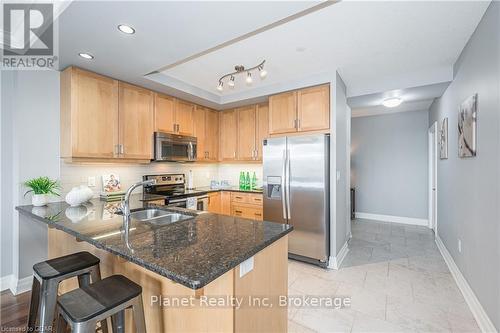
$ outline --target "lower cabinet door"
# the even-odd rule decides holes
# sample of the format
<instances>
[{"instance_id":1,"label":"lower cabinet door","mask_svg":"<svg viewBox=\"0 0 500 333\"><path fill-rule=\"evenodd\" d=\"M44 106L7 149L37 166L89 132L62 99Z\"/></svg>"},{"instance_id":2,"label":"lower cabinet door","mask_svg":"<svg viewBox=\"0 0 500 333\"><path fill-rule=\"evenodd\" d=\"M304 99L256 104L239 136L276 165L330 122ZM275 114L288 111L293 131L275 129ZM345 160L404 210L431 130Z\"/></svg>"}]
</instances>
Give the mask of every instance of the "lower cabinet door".
<instances>
[{"instance_id":1,"label":"lower cabinet door","mask_svg":"<svg viewBox=\"0 0 500 333\"><path fill-rule=\"evenodd\" d=\"M262 220L262 208L254 206L247 206L235 204L232 204L232 215L236 217L240 217L249 219L258 220Z\"/></svg>"}]
</instances>

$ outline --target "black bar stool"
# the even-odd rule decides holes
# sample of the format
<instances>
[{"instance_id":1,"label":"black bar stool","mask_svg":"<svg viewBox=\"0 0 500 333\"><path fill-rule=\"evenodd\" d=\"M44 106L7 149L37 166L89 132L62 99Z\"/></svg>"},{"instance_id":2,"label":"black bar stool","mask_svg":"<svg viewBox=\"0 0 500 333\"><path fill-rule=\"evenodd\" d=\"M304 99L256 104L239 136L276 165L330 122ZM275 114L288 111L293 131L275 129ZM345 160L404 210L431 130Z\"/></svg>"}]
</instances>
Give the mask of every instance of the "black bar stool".
<instances>
[{"instance_id":1,"label":"black bar stool","mask_svg":"<svg viewBox=\"0 0 500 333\"><path fill-rule=\"evenodd\" d=\"M59 283L67 278L78 277L79 286L85 286L90 284L91 279L93 283L101 280L99 265L100 259L87 252L79 252L72 254L52 259L38 263L33 266L34 274L29 314L28 319L28 331L34 331L37 317L39 318L39 332L51 332L57 300ZM101 324L103 333L107 333L107 324L104 320Z\"/></svg>"},{"instance_id":2,"label":"black bar stool","mask_svg":"<svg viewBox=\"0 0 500 333\"><path fill-rule=\"evenodd\" d=\"M97 322L101 321L105 321L108 317L112 317L113 327L113 332L125 333L125 309L132 308L135 323L136 333L146 333L144 311L143 313L142 290L140 286L121 275L114 275L104 279L71 291L60 296L58 300L57 313L57 333L62 333L67 331L67 324L71 327L72 332L77 333L95 333Z\"/></svg>"}]
</instances>

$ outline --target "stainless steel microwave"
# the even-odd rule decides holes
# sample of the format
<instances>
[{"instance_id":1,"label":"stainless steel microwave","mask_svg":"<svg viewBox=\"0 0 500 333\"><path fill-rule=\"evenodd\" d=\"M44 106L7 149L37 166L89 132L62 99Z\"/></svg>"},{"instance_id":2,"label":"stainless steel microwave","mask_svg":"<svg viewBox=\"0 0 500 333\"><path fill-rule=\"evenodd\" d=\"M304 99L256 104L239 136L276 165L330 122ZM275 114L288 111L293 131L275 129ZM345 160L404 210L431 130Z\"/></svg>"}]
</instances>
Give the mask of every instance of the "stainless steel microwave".
<instances>
[{"instance_id":1,"label":"stainless steel microwave","mask_svg":"<svg viewBox=\"0 0 500 333\"><path fill-rule=\"evenodd\" d=\"M193 137L173 134L159 132L155 132L154 137L154 161L159 161L191 162L196 160L197 150L197 138Z\"/></svg>"}]
</instances>

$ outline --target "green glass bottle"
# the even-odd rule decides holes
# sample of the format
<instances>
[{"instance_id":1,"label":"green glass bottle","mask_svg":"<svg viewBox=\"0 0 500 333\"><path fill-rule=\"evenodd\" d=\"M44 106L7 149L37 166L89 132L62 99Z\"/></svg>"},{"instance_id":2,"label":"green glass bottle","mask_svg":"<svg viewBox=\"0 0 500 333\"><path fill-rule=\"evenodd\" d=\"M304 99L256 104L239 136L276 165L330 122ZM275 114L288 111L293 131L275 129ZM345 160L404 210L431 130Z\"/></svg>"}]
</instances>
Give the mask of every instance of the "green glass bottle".
<instances>
[{"instance_id":1,"label":"green glass bottle","mask_svg":"<svg viewBox=\"0 0 500 333\"><path fill-rule=\"evenodd\" d=\"M243 171L240 171L239 184L239 189L241 190L245 189L245 176Z\"/></svg>"},{"instance_id":2,"label":"green glass bottle","mask_svg":"<svg viewBox=\"0 0 500 333\"><path fill-rule=\"evenodd\" d=\"M257 187L257 179L256 174L254 171L253 174L251 181L251 190L255 190Z\"/></svg>"},{"instance_id":3,"label":"green glass bottle","mask_svg":"<svg viewBox=\"0 0 500 333\"><path fill-rule=\"evenodd\" d=\"M246 190L250 190L250 177L249 172L246 172L245 183L245 188Z\"/></svg>"}]
</instances>

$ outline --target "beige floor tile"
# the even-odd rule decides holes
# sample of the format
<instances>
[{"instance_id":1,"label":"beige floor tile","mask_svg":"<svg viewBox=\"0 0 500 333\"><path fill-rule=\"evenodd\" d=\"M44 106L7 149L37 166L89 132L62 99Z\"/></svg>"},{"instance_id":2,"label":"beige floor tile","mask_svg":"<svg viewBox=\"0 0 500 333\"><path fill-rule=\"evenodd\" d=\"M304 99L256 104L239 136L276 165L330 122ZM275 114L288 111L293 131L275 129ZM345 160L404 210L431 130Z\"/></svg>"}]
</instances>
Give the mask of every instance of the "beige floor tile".
<instances>
[{"instance_id":1,"label":"beige floor tile","mask_svg":"<svg viewBox=\"0 0 500 333\"><path fill-rule=\"evenodd\" d=\"M351 332L355 333L374 332L400 333L405 332L415 332L415 330L397 325L390 322L372 317L365 314L356 314L355 321L354 319L353 327Z\"/></svg>"},{"instance_id":2,"label":"beige floor tile","mask_svg":"<svg viewBox=\"0 0 500 333\"><path fill-rule=\"evenodd\" d=\"M288 323L288 328L287 332L290 333L315 333L316 331L312 329L306 327L292 320L289 320Z\"/></svg>"},{"instance_id":3,"label":"beige floor tile","mask_svg":"<svg viewBox=\"0 0 500 333\"><path fill-rule=\"evenodd\" d=\"M337 290L340 284L339 282L324 279L311 274L301 273L299 277L294 281L290 287L291 290L297 291L301 294L308 295L320 295L324 296L329 295L336 295Z\"/></svg>"},{"instance_id":4,"label":"beige floor tile","mask_svg":"<svg viewBox=\"0 0 500 333\"><path fill-rule=\"evenodd\" d=\"M350 332L355 318L355 313L349 309L327 310L329 309L307 309L303 308L298 310L294 318L294 321L301 325L319 332Z\"/></svg>"}]
</instances>

